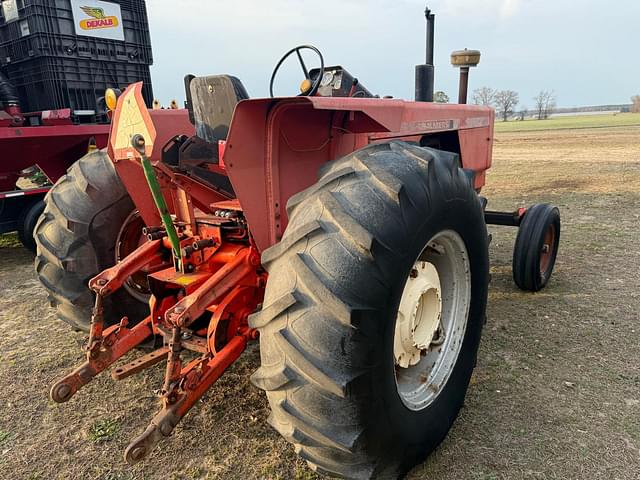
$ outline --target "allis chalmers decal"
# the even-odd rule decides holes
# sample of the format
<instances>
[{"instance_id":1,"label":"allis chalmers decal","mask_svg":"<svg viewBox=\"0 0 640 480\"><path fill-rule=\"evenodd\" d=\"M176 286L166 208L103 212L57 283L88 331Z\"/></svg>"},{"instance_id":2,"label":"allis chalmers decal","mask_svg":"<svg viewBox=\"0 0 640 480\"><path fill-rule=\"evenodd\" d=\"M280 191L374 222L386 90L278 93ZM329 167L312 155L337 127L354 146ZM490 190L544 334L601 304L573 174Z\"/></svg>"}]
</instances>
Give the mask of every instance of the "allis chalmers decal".
<instances>
[{"instance_id":1,"label":"allis chalmers decal","mask_svg":"<svg viewBox=\"0 0 640 480\"><path fill-rule=\"evenodd\" d=\"M80 21L79 26L84 30L94 30L99 29L114 28L119 25L119 19L115 16L105 16L104 9L97 7L82 6L81 10L88 16L92 18L88 19L84 19Z\"/></svg>"}]
</instances>

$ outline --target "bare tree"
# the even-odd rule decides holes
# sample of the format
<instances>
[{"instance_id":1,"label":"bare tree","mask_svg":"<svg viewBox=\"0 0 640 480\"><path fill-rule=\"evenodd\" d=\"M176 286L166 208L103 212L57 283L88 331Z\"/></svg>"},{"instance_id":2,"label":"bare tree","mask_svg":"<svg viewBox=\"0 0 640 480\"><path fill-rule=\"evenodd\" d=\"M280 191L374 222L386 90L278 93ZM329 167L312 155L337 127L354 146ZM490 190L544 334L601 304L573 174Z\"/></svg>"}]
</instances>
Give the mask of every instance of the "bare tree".
<instances>
[{"instance_id":1,"label":"bare tree","mask_svg":"<svg viewBox=\"0 0 640 480\"><path fill-rule=\"evenodd\" d=\"M556 97L554 91L541 90L533 99L535 103L535 109L537 116L538 120L547 119L552 113L555 108L556 104Z\"/></svg>"},{"instance_id":2,"label":"bare tree","mask_svg":"<svg viewBox=\"0 0 640 480\"><path fill-rule=\"evenodd\" d=\"M477 105L492 105L494 102L495 96L497 92L493 89L485 86L475 89L472 94L472 102Z\"/></svg>"},{"instance_id":3,"label":"bare tree","mask_svg":"<svg viewBox=\"0 0 640 480\"><path fill-rule=\"evenodd\" d=\"M519 110L518 115L518 120L524 120L525 118L528 114L528 109L526 106L522 105Z\"/></svg>"},{"instance_id":4,"label":"bare tree","mask_svg":"<svg viewBox=\"0 0 640 480\"><path fill-rule=\"evenodd\" d=\"M640 113L640 95L635 95L631 97L632 104L631 108L631 112L638 113Z\"/></svg>"},{"instance_id":5,"label":"bare tree","mask_svg":"<svg viewBox=\"0 0 640 480\"><path fill-rule=\"evenodd\" d=\"M519 101L519 96L517 92L510 90L502 90L495 93L494 103L496 108L497 113L499 114L503 121L507 121L508 117L514 113L514 109L517 105Z\"/></svg>"},{"instance_id":6,"label":"bare tree","mask_svg":"<svg viewBox=\"0 0 640 480\"><path fill-rule=\"evenodd\" d=\"M533 99L535 103L535 108L537 115L538 120L541 120L543 118L544 106L545 105L547 92L543 90L536 95Z\"/></svg>"},{"instance_id":7,"label":"bare tree","mask_svg":"<svg viewBox=\"0 0 640 480\"><path fill-rule=\"evenodd\" d=\"M449 103L450 100L448 95L443 91L436 91L433 96L434 102L439 103Z\"/></svg>"},{"instance_id":8,"label":"bare tree","mask_svg":"<svg viewBox=\"0 0 640 480\"><path fill-rule=\"evenodd\" d=\"M546 119L552 114L556 107L556 98L555 94L552 90L548 96L547 103L546 101L544 112L544 118Z\"/></svg>"}]
</instances>

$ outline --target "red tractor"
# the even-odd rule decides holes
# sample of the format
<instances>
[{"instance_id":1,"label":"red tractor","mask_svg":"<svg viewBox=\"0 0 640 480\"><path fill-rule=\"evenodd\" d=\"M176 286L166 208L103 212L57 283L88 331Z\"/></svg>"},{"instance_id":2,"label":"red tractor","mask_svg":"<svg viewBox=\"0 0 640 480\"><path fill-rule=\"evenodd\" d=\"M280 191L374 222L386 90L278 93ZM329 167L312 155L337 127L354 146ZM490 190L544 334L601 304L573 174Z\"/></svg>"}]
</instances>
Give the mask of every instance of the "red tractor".
<instances>
[{"instance_id":1,"label":"red tractor","mask_svg":"<svg viewBox=\"0 0 640 480\"><path fill-rule=\"evenodd\" d=\"M226 75L186 78L187 96L196 136L179 135L163 143L141 97L141 83L130 86L119 98L112 124L108 152L97 151L80 160L47 196L47 207L36 229L38 245L37 270L62 318L89 333L85 362L53 385L50 395L55 402L68 402L78 390L137 346L156 338L156 349L110 371L118 381L162 361L167 367L160 393L161 408L146 430L124 451L128 463L138 462L174 430L176 424L253 341L260 339L261 366L252 376L253 383L266 392L272 411L268 421L316 471L349 478L398 477L422 460L442 442L461 408L475 363L485 316L489 278L487 223L520 225L514 255L514 278L521 288L538 291L550 279L561 231L557 208L542 204L513 213L485 212L486 200L479 195L491 162L494 113L489 107L433 104L433 61L417 67L416 102L377 97L341 66L327 67L318 49L300 45L284 56L297 55L305 77L297 97L250 99L238 78ZM454 59L467 68L477 62L477 52L463 50ZM310 49L318 55L319 67L309 70L300 52ZM427 11L429 33L433 33L433 16Z\"/></svg>"}]
</instances>

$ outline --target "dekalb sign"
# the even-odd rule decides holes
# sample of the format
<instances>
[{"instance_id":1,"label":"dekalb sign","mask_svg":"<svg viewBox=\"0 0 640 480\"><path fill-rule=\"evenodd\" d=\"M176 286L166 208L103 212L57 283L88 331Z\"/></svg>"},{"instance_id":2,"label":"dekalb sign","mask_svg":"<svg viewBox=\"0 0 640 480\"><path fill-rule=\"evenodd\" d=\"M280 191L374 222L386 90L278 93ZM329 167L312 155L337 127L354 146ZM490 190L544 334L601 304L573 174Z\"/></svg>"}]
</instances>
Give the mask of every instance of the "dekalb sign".
<instances>
[{"instance_id":1,"label":"dekalb sign","mask_svg":"<svg viewBox=\"0 0 640 480\"><path fill-rule=\"evenodd\" d=\"M103 38L124 41L124 31L122 25L122 13L119 5L117 4L100 0L71 0L76 34L86 36Z\"/></svg>"},{"instance_id":2,"label":"dekalb sign","mask_svg":"<svg viewBox=\"0 0 640 480\"><path fill-rule=\"evenodd\" d=\"M115 16L106 16L102 8L84 6L80 9L92 19L85 19L80 21L80 28L84 30L90 30L104 28L116 28L119 24L119 19Z\"/></svg>"}]
</instances>

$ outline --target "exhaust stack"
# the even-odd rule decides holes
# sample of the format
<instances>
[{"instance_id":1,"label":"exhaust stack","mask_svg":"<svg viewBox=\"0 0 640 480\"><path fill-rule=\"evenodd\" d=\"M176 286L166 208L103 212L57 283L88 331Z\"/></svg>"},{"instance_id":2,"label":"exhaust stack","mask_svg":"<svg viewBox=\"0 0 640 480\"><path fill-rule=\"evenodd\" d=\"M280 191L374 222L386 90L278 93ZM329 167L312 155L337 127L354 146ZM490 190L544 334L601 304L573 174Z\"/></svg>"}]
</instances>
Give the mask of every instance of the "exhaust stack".
<instances>
[{"instance_id":1,"label":"exhaust stack","mask_svg":"<svg viewBox=\"0 0 640 480\"><path fill-rule=\"evenodd\" d=\"M434 89L434 38L435 16L427 6L425 12L425 16L427 24L426 37L426 64L415 65L415 101L433 102Z\"/></svg>"}]
</instances>

